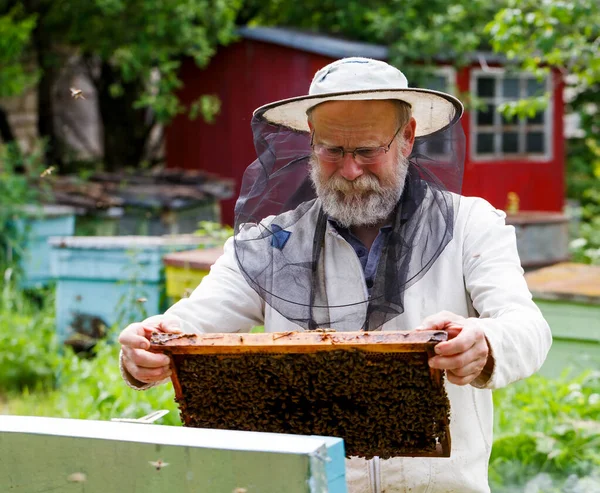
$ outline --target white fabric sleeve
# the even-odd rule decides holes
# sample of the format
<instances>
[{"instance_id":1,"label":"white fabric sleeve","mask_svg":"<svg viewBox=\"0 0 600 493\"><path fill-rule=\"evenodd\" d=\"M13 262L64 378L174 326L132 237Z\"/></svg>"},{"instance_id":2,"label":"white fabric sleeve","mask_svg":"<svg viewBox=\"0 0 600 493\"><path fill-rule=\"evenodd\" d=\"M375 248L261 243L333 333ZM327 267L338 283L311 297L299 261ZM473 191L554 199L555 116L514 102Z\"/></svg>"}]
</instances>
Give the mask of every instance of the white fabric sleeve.
<instances>
[{"instance_id":1,"label":"white fabric sleeve","mask_svg":"<svg viewBox=\"0 0 600 493\"><path fill-rule=\"evenodd\" d=\"M178 320L181 331L190 333L195 332L203 333L212 332L248 332L256 325L262 325L264 321L264 301L248 284L239 270L235 256L233 238L229 238L225 244L224 253L211 268L209 273L193 292L189 298L182 299L169 308L162 317ZM144 390L169 381L169 378L161 382L145 383L136 380L127 370L123 364L121 351L119 359L119 363L121 374L126 384L130 387L137 390Z\"/></svg>"},{"instance_id":2,"label":"white fabric sleeve","mask_svg":"<svg viewBox=\"0 0 600 493\"><path fill-rule=\"evenodd\" d=\"M505 224L505 212L496 209L483 199L475 199L465 222L465 233L463 245L463 260L465 284L485 333L494 361L494 367L490 378L483 382L479 379L472 383L474 387L496 389L533 374L541 367L551 346L552 338L550 328L535 303L525 281L517 250L515 228Z\"/></svg>"}]
</instances>

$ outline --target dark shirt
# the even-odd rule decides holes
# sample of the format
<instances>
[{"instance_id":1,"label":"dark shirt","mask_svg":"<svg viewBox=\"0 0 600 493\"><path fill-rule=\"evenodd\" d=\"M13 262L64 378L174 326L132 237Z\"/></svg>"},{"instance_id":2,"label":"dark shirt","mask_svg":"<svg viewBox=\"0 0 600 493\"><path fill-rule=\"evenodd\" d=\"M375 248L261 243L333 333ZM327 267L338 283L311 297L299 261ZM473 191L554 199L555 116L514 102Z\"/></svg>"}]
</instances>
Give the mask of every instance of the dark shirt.
<instances>
[{"instance_id":1,"label":"dark shirt","mask_svg":"<svg viewBox=\"0 0 600 493\"><path fill-rule=\"evenodd\" d=\"M370 250L354 235L346 228L341 227L334 220L329 219L330 223L336 230L353 248L362 266L366 283L369 293L374 284L375 277L377 270L377 266L387 237L392 230L392 226L388 225L380 228L379 232L372 245Z\"/></svg>"}]
</instances>

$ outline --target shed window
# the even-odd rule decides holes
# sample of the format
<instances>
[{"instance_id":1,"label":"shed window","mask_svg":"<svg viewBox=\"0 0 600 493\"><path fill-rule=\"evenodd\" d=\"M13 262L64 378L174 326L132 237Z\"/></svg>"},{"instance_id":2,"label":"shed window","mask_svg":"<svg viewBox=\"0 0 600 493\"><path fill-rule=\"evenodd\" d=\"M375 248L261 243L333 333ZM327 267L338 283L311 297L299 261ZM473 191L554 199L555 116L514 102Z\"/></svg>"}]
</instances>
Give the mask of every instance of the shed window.
<instances>
[{"instance_id":1,"label":"shed window","mask_svg":"<svg viewBox=\"0 0 600 493\"><path fill-rule=\"evenodd\" d=\"M472 71L471 85L476 97L483 105L471 112L471 153L474 158L479 159L550 158L551 128L551 118L552 104L532 117L514 117L507 119L497 111L499 104L533 96L540 96L551 90L549 78L541 82L528 73L511 73L493 69L493 71Z\"/></svg>"}]
</instances>

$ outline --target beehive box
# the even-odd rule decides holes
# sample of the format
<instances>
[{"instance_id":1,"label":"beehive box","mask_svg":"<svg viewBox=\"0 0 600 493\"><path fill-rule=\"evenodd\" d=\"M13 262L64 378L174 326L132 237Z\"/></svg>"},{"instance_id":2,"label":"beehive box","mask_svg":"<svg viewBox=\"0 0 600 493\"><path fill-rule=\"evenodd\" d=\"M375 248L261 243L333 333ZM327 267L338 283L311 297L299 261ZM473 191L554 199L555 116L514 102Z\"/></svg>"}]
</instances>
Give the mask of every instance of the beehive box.
<instances>
[{"instance_id":1,"label":"beehive box","mask_svg":"<svg viewBox=\"0 0 600 493\"><path fill-rule=\"evenodd\" d=\"M52 280L50 264L50 254L51 248L47 241L54 236L70 236L74 235L76 209L72 207L51 205L43 205L39 206L24 206L25 217L16 220L16 226L23 236L24 244L20 245L23 251L20 264L24 274L20 284L24 288L36 288L48 285Z\"/></svg>"},{"instance_id":2,"label":"beehive box","mask_svg":"<svg viewBox=\"0 0 600 493\"><path fill-rule=\"evenodd\" d=\"M562 263L527 273L525 278L534 300L546 319L552 331L553 343L547 358L539 372L543 375L550 378L556 378L569 368L574 375L586 370L600 370L600 266L570 263Z\"/></svg>"},{"instance_id":3,"label":"beehive box","mask_svg":"<svg viewBox=\"0 0 600 493\"><path fill-rule=\"evenodd\" d=\"M163 493L167 492L240 493L346 493L343 443L341 439L252 433L236 431L190 429L162 425L22 416L3 416L0 420L0 491L15 493L51 492L56 493Z\"/></svg>"},{"instance_id":4,"label":"beehive box","mask_svg":"<svg viewBox=\"0 0 600 493\"><path fill-rule=\"evenodd\" d=\"M203 249L169 253L163 257L163 262L165 266L166 286L166 295L174 301L177 301L196 288L202 280L209 272L211 267L223 253L223 247Z\"/></svg>"},{"instance_id":5,"label":"beehive box","mask_svg":"<svg viewBox=\"0 0 600 493\"><path fill-rule=\"evenodd\" d=\"M347 456L387 458L401 456L450 456L449 413L450 407L443 383L443 372L429 368L428 361L436 344L447 339L447 333L442 331L396 332L321 332L315 331L256 334L186 334L178 335L155 333L151 339L151 351L164 353L170 356L173 370L172 380L184 425L194 427L340 437L344 439Z\"/></svg>"},{"instance_id":6,"label":"beehive box","mask_svg":"<svg viewBox=\"0 0 600 493\"><path fill-rule=\"evenodd\" d=\"M54 237L49 240L52 273L57 283L56 296L56 325L59 338L62 342L75 332L89 335L87 324L81 321L97 320L109 327L118 324L123 327L129 323L163 312L167 307L164 291L164 272L162 256L175 251L195 249L206 240L193 234L155 237L130 236L106 237Z\"/></svg>"}]
</instances>

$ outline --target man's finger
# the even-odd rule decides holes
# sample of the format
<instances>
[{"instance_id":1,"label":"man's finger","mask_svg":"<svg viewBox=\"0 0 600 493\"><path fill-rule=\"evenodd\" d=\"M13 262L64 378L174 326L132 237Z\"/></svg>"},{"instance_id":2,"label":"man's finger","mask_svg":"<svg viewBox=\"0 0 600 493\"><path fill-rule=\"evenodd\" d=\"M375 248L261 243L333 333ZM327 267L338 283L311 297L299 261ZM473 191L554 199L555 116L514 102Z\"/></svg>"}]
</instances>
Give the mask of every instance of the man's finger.
<instances>
[{"instance_id":1,"label":"man's finger","mask_svg":"<svg viewBox=\"0 0 600 493\"><path fill-rule=\"evenodd\" d=\"M457 334L453 337L449 334L449 340L437 343L434 349L436 354L447 356L463 353L472 348L478 341L477 333L469 330L461 330L459 329Z\"/></svg>"},{"instance_id":2,"label":"man's finger","mask_svg":"<svg viewBox=\"0 0 600 493\"><path fill-rule=\"evenodd\" d=\"M481 357L477 351L473 349L449 356L435 356L429 359L429 363L431 367L439 369L452 370L463 367L480 358Z\"/></svg>"},{"instance_id":3,"label":"man's finger","mask_svg":"<svg viewBox=\"0 0 600 493\"><path fill-rule=\"evenodd\" d=\"M466 377L472 374L479 375L483 369L485 365L486 359L480 358L464 366L448 370L453 374L458 377Z\"/></svg>"},{"instance_id":4,"label":"man's finger","mask_svg":"<svg viewBox=\"0 0 600 493\"><path fill-rule=\"evenodd\" d=\"M154 326L144 326L144 331L147 336L153 332L160 331L158 332L178 334L183 332L179 327L179 325L175 323L168 325L161 323Z\"/></svg>"},{"instance_id":5,"label":"man's finger","mask_svg":"<svg viewBox=\"0 0 600 493\"><path fill-rule=\"evenodd\" d=\"M126 346L133 348L145 349L149 348L149 342L145 336L145 332L141 323L135 323L130 325L120 333L118 340L121 345L125 347Z\"/></svg>"},{"instance_id":6,"label":"man's finger","mask_svg":"<svg viewBox=\"0 0 600 493\"><path fill-rule=\"evenodd\" d=\"M452 371L447 371L447 377L448 381L456 385L463 386L470 384L473 381L479 376L479 373L473 373L469 375L463 377L455 375Z\"/></svg>"},{"instance_id":7,"label":"man's finger","mask_svg":"<svg viewBox=\"0 0 600 493\"><path fill-rule=\"evenodd\" d=\"M123 354L126 359L133 362L137 367L152 368L157 368L170 365L170 358L164 354L148 352L142 349L134 349L130 347L122 347Z\"/></svg>"},{"instance_id":8,"label":"man's finger","mask_svg":"<svg viewBox=\"0 0 600 493\"><path fill-rule=\"evenodd\" d=\"M145 368L138 368L134 377L136 379L146 383L156 382L161 381L171 376L171 372L170 368L166 367L162 367L160 368L151 369Z\"/></svg>"},{"instance_id":9,"label":"man's finger","mask_svg":"<svg viewBox=\"0 0 600 493\"><path fill-rule=\"evenodd\" d=\"M448 328L448 326L457 326L466 319L461 316L448 311L442 311L430 316L425 318L422 322L415 330L442 330Z\"/></svg>"}]
</instances>

